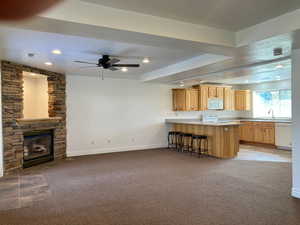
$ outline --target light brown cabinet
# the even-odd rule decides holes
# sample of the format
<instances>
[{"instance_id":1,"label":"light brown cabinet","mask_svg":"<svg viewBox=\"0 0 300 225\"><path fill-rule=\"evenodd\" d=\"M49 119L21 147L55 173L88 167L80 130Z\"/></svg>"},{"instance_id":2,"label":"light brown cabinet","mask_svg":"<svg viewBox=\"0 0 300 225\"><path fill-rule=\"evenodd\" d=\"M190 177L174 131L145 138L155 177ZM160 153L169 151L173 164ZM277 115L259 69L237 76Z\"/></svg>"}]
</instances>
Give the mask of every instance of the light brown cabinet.
<instances>
[{"instance_id":1,"label":"light brown cabinet","mask_svg":"<svg viewBox=\"0 0 300 225\"><path fill-rule=\"evenodd\" d=\"M217 97L217 87L215 86L209 86L208 89L208 98L213 98Z\"/></svg>"},{"instance_id":2,"label":"light brown cabinet","mask_svg":"<svg viewBox=\"0 0 300 225\"><path fill-rule=\"evenodd\" d=\"M224 99L224 94L225 88L223 87L217 87L216 90L216 97L222 99Z\"/></svg>"},{"instance_id":3,"label":"light brown cabinet","mask_svg":"<svg viewBox=\"0 0 300 225\"><path fill-rule=\"evenodd\" d=\"M199 109L199 90L197 89L186 89L186 111L198 111Z\"/></svg>"},{"instance_id":4,"label":"light brown cabinet","mask_svg":"<svg viewBox=\"0 0 300 225\"><path fill-rule=\"evenodd\" d=\"M219 98L223 100L225 99L225 87L216 86L208 85L200 85L199 88L199 110L203 111L208 110L208 99L211 98Z\"/></svg>"},{"instance_id":5,"label":"light brown cabinet","mask_svg":"<svg viewBox=\"0 0 300 225\"><path fill-rule=\"evenodd\" d=\"M241 141L257 143L275 145L275 127L274 123L270 122L242 122L240 128L240 139Z\"/></svg>"},{"instance_id":6,"label":"light brown cabinet","mask_svg":"<svg viewBox=\"0 0 300 225\"><path fill-rule=\"evenodd\" d=\"M173 110L176 111L185 111L186 109L186 90L184 89L174 89L172 90L173 94Z\"/></svg>"},{"instance_id":7,"label":"light brown cabinet","mask_svg":"<svg viewBox=\"0 0 300 225\"><path fill-rule=\"evenodd\" d=\"M235 93L235 110L240 111L250 111L251 109L251 91L249 90L236 90Z\"/></svg>"},{"instance_id":8,"label":"light brown cabinet","mask_svg":"<svg viewBox=\"0 0 300 225\"><path fill-rule=\"evenodd\" d=\"M224 100L224 110L228 110L235 111L235 91L231 87L227 86L200 85L198 85L193 88L179 89L173 89L173 111L203 111L208 110L208 98L219 98Z\"/></svg>"},{"instance_id":9,"label":"light brown cabinet","mask_svg":"<svg viewBox=\"0 0 300 225\"><path fill-rule=\"evenodd\" d=\"M240 140L248 142L253 142L254 140L254 128L251 122L243 122L241 126L240 127Z\"/></svg>"},{"instance_id":10,"label":"light brown cabinet","mask_svg":"<svg viewBox=\"0 0 300 225\"><path fill-rule=\"evenodd\" d=\"M173 110L176 111L197 111L199 110L198 105L199 107L199 98L198 89L174 89L172 90L173 94Z\"/></svg>"},{"instance_id":11,"label":"light brown cabinet","mask_svg":"<svg viewBox=\"0 0 300 225\"><path fill-rule=\"evenodd\" d=\"M199 91L199 109L200 111L204 111L208 109L208 105L209 91L209 87L207 86L200 86Z\"/></svg>"},{"instance_id":12,"label":"light brown cabinet","mask_svg":"<svg viewBox=\"0 0 300 225\"><path fill-rule=\"evenodd\" d=\"M224 110L233 111L235 110L235 92L232 88L228 87L224 88Z\"/></svg>"}]
</instances>

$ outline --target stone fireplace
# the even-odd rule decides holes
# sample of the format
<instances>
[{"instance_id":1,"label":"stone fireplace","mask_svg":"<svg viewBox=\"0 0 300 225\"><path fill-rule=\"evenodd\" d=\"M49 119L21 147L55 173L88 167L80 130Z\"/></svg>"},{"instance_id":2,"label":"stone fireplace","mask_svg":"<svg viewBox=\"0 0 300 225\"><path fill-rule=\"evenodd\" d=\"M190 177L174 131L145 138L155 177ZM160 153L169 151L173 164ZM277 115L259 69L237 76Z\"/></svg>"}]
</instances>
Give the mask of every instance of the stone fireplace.
<instances>
[{"instance_id":1,"label":"stone fireplace","mask_svg":"<svg viewBox=\"0 0 300 225\"><path fill-rule=\"evenodd\" d=\"M46 161L65 158L66 154L66 125L65 82L65 75L40 69L5 61L1 61L2 93L2 110L3 132L3 150L4 174L10 174L23 168L35 165ZM24 72L46 75L48 86L48 117L42 118L24 118L24 103L23 76Z\"/></svg>"}]
</instances>

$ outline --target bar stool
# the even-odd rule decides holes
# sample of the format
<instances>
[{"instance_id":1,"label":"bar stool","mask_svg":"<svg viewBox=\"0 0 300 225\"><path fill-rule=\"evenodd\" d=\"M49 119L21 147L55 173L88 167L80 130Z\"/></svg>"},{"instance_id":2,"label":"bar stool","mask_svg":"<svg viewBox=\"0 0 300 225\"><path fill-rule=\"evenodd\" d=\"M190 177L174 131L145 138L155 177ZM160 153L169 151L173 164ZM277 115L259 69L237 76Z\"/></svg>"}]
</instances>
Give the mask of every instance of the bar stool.
<instances>
[{"instance_id":1,"label":"bar stool","mask_svg":"<svg viewBox=\"0 0 300 225\"><path fill-rule=\"evenodd\" d=\"M192 151L193 143L193 134L187 133L182 133L181 136L182 140L181 138L181 149L179 149L183 152L188 152Z\"/></svg>"},{"instance_id":2,"label":"bar stool","mask_svg":"<svg viewBox=\"0 0 300 225\"><path fill-rule=\"evenodd\" d=\"M174 131L170 131L168 134L168 149L177 149L176 139L176 135Z\"/></svg>"},{"instance_id":3,"label":"bar stool","mask_svg":"<svg viewBox=\"0 0 300 225\"><path fill-rule=\"evenodd\" d=\"M179 152L181 148L182 142L182 132L179 132L178 131L174 132L175 134L175 144L176 142L175 147L178 152Z\"/></svg>"},{"instance_id":4,"label":"bar stool","mask_svg":"<svg viewBox=\"0 0 300 225\"><path fill-rule=\"evenodd\" d=\"M207 155L208 155L208 136L202 135L193 135L192 138L193 142L191 154L198 152L199 159L202 154ZM195 143L196 145L199 148L195 148ZM203 145L203 149L202 147Z\"/></svg>"}]
</instances>

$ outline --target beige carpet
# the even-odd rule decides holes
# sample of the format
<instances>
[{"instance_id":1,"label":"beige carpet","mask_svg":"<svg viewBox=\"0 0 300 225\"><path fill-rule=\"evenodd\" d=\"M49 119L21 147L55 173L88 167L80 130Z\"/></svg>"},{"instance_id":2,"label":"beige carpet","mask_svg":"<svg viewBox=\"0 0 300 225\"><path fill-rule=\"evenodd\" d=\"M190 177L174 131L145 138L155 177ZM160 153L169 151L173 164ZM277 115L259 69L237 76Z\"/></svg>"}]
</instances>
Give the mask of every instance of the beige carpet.
<instances>
[{"instance_id":1,"label":"beige carpet","mask_svg":"<svg viewBox=\"0 0 300 225\"><path fill-rule=\"evenodd\" d=\"M291 164L278 162L263 162L236 160L221 160L209 158L200 159L181 153L173 152L166 150L149 150L81 157L49 164L29 169L19 176L11 178L15 186L19 186L19 193L28 193L31 198L30 204L19 204L26 195L8 197L8 193L12 190L9 185L9 178L0 179L0 197L8 203L13 197L18 203L9 207L0 206L0 225L7 225L296 225L300 224L300 200L290 198L291 184ZM33 198L35 191L42 198ZM27 181L22 185L25 176Z\"/></svg>"}]
</instances>

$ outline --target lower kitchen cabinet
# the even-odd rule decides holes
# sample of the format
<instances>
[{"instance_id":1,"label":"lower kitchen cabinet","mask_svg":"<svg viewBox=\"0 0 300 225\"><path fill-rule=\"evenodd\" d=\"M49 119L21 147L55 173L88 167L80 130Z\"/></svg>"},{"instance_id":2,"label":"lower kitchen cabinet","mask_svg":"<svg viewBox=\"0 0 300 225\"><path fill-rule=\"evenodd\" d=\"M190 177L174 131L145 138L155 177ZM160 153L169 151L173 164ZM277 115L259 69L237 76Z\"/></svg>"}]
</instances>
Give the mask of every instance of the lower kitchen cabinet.
<instances>
[{"instance_id":1,"label":"lower kitchen cabinet","mask_svg":"<svg viewBox=\"0 0 300 225\"><path fill-rule=\"evenodd\" d=\"M240 132L240 140L242 141L256 143L266 144L275 145L275 124L271 122L243 122L241 123Z\"/></svg>"}]
</instances>

